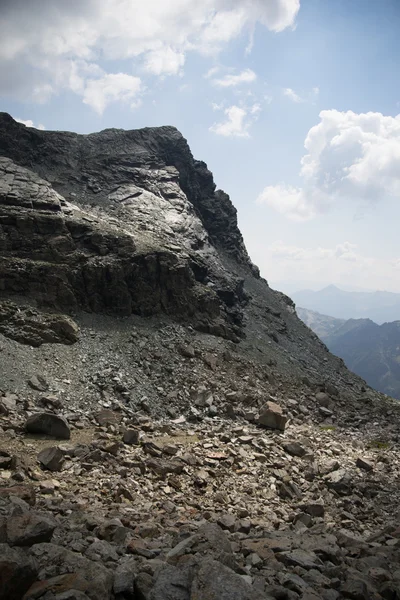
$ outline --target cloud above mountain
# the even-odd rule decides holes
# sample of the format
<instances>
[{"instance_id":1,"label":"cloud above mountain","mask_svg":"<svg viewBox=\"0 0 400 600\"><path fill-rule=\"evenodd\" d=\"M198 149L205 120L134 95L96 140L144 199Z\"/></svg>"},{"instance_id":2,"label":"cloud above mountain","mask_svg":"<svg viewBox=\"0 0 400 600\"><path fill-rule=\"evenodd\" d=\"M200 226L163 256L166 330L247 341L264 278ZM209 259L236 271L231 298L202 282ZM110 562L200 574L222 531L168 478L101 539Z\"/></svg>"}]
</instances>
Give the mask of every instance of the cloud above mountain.
<instances>
[{"instance_id":1,"label":"cloud above mountain","mask_svg":"<svg viewBox=\"0 0 400 600\"><path fill-rule=\"evenodd\" d=\"M0 27L0 77L2 93L21 98L29 94L31 100L45 102L64 89L76 93L100 113L111 99L132 100L139 95L144 83L126 79L122 84L122 76L142 79L151 76L163 77L182 74L188 53L198 53L204 56L214 56L233 40L244 34L250 36L257 23L275 33L294 26L301 0L202 0L149 0L145 2L134 0L41 0L29 3L23 0L3 0ZM253 74L249 70L237 76L220 80L222 86L234 86L238 81L234 77L252 79ZM115 61L130 61L130 68L123 72L113 70ZM118 78L117 91L113 96L108 85L111 77Z\"/></svg>"},{"instance_id":2,"label":"cloud above mountain","mask_svg":"<svg viewBox=\"0 0 400 600\"><path fill-rule=\"evenodd\" d=\"M386 197L397 197L400 193L400 115L393 117L374 112L356 114L350 111L325 110L319 113L320 122L309 130L304 145L306 152L301 161L300 177L302 184L298 187L285 183L266 186L256 201L294 220L306 220L327 212L334 206L341 203L353 203L358 209L363 206L380 202Z\"/></svg>"}]
</instances>

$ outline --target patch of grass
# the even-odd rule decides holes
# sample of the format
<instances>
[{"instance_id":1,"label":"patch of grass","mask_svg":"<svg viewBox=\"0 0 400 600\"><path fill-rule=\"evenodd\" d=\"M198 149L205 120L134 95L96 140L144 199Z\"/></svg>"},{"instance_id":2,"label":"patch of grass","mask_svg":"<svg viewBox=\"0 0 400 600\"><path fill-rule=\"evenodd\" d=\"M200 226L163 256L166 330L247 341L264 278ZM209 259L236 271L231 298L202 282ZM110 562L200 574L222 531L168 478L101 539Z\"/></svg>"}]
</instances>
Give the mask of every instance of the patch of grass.
<instances>
[{"instance_id":1,"label":"patch of grass","mask_svg":"<svg viewBox=\"0 0 400 600\"><path fill-rule=\"evenodd\" d=\"M328 431L333 431L337 429L337 427L332 425L327 425L325 426L321 425L320 428L321 430Z\"/></svg>"},{"instance_id":2,"label":"patch of grass","mask_svg":"<svg viewBox=\"0 0 400 600\"><path fill-rule=\"evenodd\" d=\"M381 440L377 439L375 440L370 440L368 443L367 447L370 449L374 449L381 450L387 449L391 446L388 442Z\"/></svg>"}]
</instances>

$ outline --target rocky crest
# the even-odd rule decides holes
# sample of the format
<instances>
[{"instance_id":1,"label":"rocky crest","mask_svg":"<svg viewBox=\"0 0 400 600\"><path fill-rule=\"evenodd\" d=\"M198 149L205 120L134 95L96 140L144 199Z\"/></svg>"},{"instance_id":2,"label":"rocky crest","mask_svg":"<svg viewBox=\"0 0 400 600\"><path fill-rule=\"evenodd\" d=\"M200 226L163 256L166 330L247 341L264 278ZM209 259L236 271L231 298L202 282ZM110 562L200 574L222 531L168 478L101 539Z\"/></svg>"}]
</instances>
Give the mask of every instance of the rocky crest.
<instances>
[{"instance_id":1,"label":"rocky crest","mask_svg":"<svg viewBox=\"0 0 400 600\"><path fill-rule=\"evenodd\" d=\"M174 127L164 127L131 131L109 130L85 136L70 133L35 131L0 113L0 597L15 600L255 600L267 599L308 600L396 600L400 596L398 504L400 405L370 389L298 319L292 300L270 289L248 257L236 222L236 212L225 192L218 191L205 164L193 159L186 141Z\"/></svg>"}]
</instances>

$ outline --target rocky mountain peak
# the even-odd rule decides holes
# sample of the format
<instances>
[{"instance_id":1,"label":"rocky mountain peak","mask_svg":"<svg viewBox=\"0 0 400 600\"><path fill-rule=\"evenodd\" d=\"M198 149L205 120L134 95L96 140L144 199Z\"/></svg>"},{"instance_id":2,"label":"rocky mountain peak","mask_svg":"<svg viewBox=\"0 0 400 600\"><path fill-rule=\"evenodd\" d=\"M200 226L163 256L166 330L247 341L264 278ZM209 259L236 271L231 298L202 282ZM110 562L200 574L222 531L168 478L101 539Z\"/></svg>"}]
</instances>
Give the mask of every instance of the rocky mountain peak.
<instances>
[{"instance_id":1,"label":"rocky mountain peak","mask_svg":"<svg viewBox=\"0 0 400 600\"><path fill-rule=\"evenodd\" d=\"M289 600L396 599L399 593L398 481L400 474L399 439L399 406L349 371L298 318L291 298L271 289L249 260L229 196L217 190L206 164L193 158L187 142L175 128L165 127L127 131L111 129L88 135L30 129L1 113L0 128L0 598L58 600L254 600L284 598Z\"/></svg>"},{"instance_id":2,"label":"rocky mountain peak","mask_svg":"<svg viewBox=\"0 0 400 600\"><path fill-rule=\"evenodd\" d=\"M66 132L44 131L28 128L12 119L7 113L0 113L1 136L0 154L10 158L20 165L32 169L49 182L68 199L72 198L79 203L106 203L117 185L127 185L141 181L141 168L151 172L176 169L180 187L202 223L212 243L243 264L250 264L237 223L236 211L227 194L217 190L211 173L204 162L195 160L185 139L175 127L168 126L131 130L107 129L98 133L82 135ZM151 181L142 181L147 190L151 192Z\"/></svg>"}]
</instances>

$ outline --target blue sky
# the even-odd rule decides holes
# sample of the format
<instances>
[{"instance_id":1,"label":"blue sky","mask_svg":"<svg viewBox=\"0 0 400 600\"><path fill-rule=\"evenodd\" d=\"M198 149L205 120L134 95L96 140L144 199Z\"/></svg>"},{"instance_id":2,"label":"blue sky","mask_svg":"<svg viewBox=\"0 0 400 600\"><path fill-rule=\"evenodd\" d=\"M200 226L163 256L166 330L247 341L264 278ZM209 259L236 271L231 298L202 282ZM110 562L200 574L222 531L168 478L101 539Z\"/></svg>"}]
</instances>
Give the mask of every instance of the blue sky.
<instances>
[{"instance_id":1,"label":"blue sky","mask_svg":"<svg viewBox=\"0 0 400 600\"><path fill-rule=\"evenodd\" d=\"M188 140L195 157L205 161L214 174L217 185L229 193L239 213L239 222L250 254L266 279L283 290L289 281L291 290L308 285L317 288L329 282L353 288L384 289L400 292L400 115L400 2L393 0L209 0L195 0L72 0L67 3L61 0L5 0L0 21L0 108L33 126L86 133L112 127L127 129L166 124L176 125Z\"/></svg>"}]
</instances>

